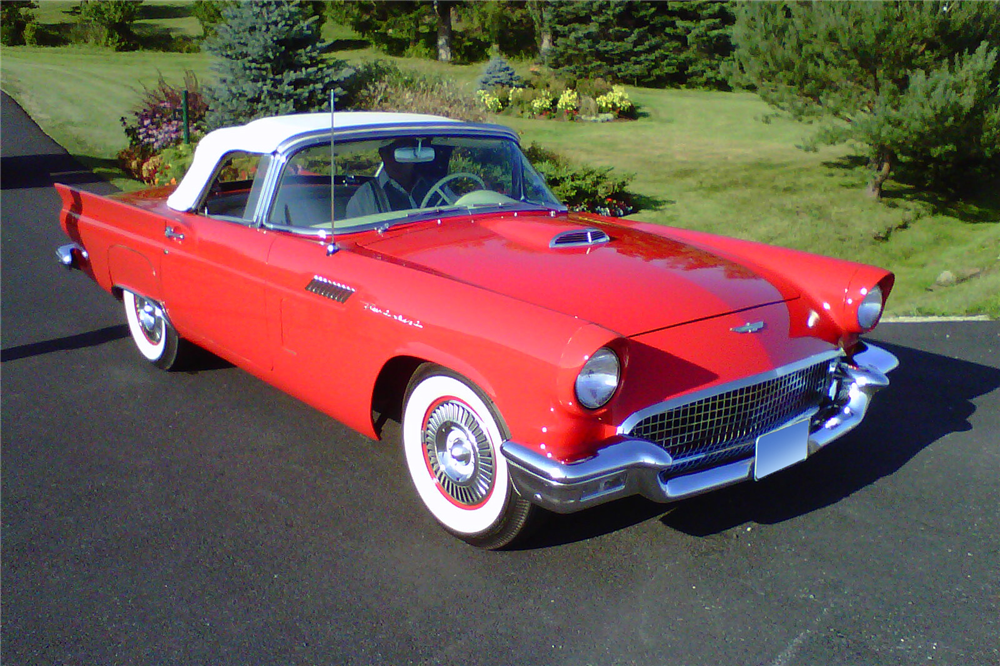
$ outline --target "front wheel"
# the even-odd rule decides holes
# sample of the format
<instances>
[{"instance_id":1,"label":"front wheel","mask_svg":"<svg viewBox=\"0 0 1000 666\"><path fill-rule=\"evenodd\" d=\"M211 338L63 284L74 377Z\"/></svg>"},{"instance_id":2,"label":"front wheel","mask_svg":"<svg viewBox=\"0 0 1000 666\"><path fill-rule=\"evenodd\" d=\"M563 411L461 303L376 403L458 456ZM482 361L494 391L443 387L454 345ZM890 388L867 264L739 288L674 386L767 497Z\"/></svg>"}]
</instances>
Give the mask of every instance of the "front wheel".
<instances>
[{"instance_id":1,"label":"front wheel","mask_svg":"<svg viewBox=\"0 0 1000 666\"><path fill-rule=\"evenodd\" d=\"M534 508L512 485L506 460L500 451L503 436L490 402L481 392L456 375L439 366L427 365L417 372L407 388L402 423L402 438L408 470L421 500L438 522L448 531L472 545L494 549L508 545L522 533Z\"/></svg>"},{"instance_id":2,"label":"front wheel","mask_svg":"<svg viewBox=\"0 0 1000 666\"><path fill-rule=\"evenodd\" d=\"M162 308L157 302L127 290L123 290L123 300L125 311L133 341L140 352L146 359L161 369L169 370L177 365L182 342L175 330L166 318Z\"/></svg>"}]
</instances>

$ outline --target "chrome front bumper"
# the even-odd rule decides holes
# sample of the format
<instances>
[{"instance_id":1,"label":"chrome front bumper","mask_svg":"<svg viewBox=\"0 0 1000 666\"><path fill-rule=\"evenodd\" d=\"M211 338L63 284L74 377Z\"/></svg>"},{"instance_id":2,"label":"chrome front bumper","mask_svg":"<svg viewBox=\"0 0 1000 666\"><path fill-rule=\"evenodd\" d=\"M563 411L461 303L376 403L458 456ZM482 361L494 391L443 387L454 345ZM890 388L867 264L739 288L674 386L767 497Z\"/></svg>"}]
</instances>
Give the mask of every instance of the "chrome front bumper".
<instances>
[{"instance_id":1,"label":"chrome front bumper","mask_svg":"<svg viewBox=\"0 0 1000 666\"><path fill-rule=\"evenodd\" d=\"M532 502L557 513L569 513L631 495L641 495L655 502L671 502L754 478L754 457L689 473L670 475L674 462L669 453L652 442L624 437L601 449L592 457L576 463L562 464L516 442L505 442L501 449L508 462L512 479L518 491ZM880 348L863 342L864 349L854 355L853 362L840 361L838 372L845 384L841 400L821 413L816 409L797 416L774 431L808 418L811 422L808 443L808 456L853 429L863 420L873 394L890 384L886 374L898 366L897 357Z\"/></svg>"}]
</instances>

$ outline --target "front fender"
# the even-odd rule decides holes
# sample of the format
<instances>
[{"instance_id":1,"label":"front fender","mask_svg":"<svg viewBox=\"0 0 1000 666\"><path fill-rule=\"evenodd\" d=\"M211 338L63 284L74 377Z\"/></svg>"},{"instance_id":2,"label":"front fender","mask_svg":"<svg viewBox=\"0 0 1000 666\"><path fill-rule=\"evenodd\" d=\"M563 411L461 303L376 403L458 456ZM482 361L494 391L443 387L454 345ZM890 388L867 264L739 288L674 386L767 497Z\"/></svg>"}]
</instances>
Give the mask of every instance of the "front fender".
<instances>
[{"instance_id":1,"label":"front fender","mask_svg":"<svg viewBox=\"0 0 1000 666\"><path fill-rule=\"evenodd\" d=\"M810 323L813 333L834 344L850 348L862 332L857 324L857 307L866 292L876 285L881 286L884 298L888 297L895 279L891 272L877 267L792 249L685 229L669 228L647 223L624 222L647 232L691 244L753 269L771 282L789 299L799 294L826 324Z\"/></svg>"}]
</instances>

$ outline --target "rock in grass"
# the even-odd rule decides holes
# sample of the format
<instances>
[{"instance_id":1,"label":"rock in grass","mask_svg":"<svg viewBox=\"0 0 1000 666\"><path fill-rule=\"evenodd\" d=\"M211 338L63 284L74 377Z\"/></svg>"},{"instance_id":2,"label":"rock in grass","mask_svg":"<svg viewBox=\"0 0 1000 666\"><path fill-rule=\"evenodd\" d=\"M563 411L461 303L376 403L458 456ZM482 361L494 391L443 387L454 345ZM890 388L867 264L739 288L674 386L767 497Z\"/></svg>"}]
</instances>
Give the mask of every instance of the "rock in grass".
<instances>
[{"instance_id":1,"label":"rock in grass","mask_svg":"<svg viewBox=\"0 0 1000 666\"><path fill-rule=\"evenodd\" d=\"M955 275L950 270L945 270L939 275L935 281L935 286L942 287L954 286L958 281Z\"/></svg>"}]
</instances>

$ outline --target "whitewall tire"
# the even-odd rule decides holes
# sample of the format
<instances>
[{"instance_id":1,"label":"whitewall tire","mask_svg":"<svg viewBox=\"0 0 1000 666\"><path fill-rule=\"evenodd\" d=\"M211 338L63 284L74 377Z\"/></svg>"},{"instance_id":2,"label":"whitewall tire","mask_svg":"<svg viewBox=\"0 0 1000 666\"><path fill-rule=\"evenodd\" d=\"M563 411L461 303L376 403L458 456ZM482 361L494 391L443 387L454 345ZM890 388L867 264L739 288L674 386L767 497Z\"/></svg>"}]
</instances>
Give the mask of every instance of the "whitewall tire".
<instances>
[{"instance_id":1,"label":"whitewall tire","mask_svg":"<svg viewBox=\"0 0 1000 666\"><path fill-rule=\"evenodd\" d=\"M177 364L181 340L167 319L159 303L127 290L123 290L123 303L132 339L140 353L150 362L162 369L170 369Z\"/></svg>"},{"instance_id":2,"label":"whitewall tire","mask_svg":"<svg viewBox=\"0 0 1000 666\"><path fill-rule=\"evenodd\" d=\"M487 397L460 377L439 366L424 365L411 380L405 398L402 425L402 437L407 467L420 499L439 523L448 531L471 544L486 548L500 548L512 542L525 528L534 507L518 494L511 482L507 463L499 448L504 439L499 419Z\"/></svg>"}]
</instances>

